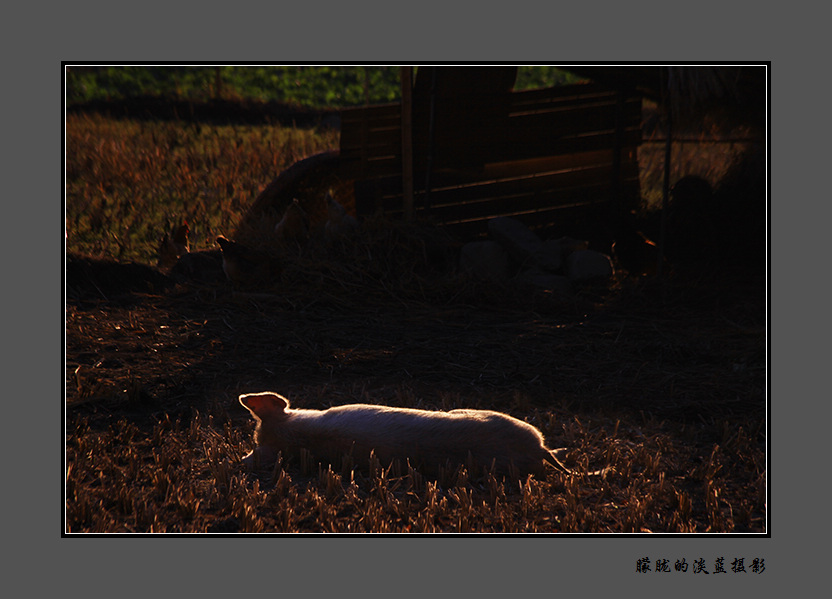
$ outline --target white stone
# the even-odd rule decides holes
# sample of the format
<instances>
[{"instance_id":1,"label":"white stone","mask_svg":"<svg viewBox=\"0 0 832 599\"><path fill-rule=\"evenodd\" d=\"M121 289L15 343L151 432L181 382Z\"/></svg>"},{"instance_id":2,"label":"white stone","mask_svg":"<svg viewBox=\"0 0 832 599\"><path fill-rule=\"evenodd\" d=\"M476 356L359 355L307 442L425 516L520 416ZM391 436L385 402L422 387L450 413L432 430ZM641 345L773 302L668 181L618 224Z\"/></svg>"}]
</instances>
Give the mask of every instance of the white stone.
<instances>
[{"instance_id":1,"label":"white stone","mask_svg":"<svg viewBox=\"0 0 832 599\"><path fill-rule=\"evenodd\" d=\"M551 240L547 240L542 242L541 246L532 258L539 267L549 272L553 273L559 271L563 264L563 254L562 247L559 241Z\"/></svg>"}]
</instances>

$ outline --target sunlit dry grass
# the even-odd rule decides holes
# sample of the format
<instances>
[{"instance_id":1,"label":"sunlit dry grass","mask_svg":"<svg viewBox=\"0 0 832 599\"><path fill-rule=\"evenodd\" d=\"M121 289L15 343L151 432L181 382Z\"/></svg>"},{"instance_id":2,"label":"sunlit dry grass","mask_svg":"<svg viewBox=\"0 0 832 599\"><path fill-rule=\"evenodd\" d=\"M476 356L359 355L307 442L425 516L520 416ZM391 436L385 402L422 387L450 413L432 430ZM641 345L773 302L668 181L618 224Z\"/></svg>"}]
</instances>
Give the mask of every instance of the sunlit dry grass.
<instances>
[{"instance_id":1,"label":"sunlit dry grass","mask_svg":"<svg viewBox=\"0 0 832 599\"><path fill-rule=\"evenodd\" d=\"M687 176L700 177L716 187L729 170L750 148L755 135L746 128L740 127L730 130L706 122L701 127L694 130L688 128L674 131L670 157L670 185ZM645 100L644 116L651 125L645 129L642 144L638 150L641 194L645 210L655 210L661 207L664 181L667 131L665 123L657 113L655 105Z\"/></svg>"},{"instance_id":2,"label":"sunlit dry grass","mask_svg":"<svg viewBox=\"0 0 832 599\"><path fill-rule=\"evenodd\" d=\"M656 435L656 422L633 428L614 423L615 434L600 425L593 433L577 423L566 423L568 433L584 440L579 450L609 461L612 471L600 477L571 476L553 470L545 480L502 481L490 474L478 475L459 468L447 470L436 479L426 478L408 467L375 465L369 473L348 466L320 464L310 456L290 465L279 461L273 468L252 473L243 469L239 458L252 447L248 432L220 419L195 413L188 419L164 417L145 431L122 419L103 431L93 431L83 419L77 421L68 439L67 524L69 532L186 532L475 533L735 532L760 530L765 498L764 462L752 437L760 431L735 430L722 444L715 443L702 461L691 447L674 438L680 432L667 429ZM738 495L726 473L739 465L748 470L753 487Z\"/></svg>"},{"instance_id":3,"label":"sunlit dry grass","mask_svg":"<svg viewBox=\"0 0 832 599\"><path fill-rule=\"evenodd\" d=\"M66 120L66 193L68 248L78 253L154 264L160 237L183 219L189 221L192 249L213 248L215 236L233 230L257 194L286 167L309 155L338 147L338 133L328 128L320 131L267 125L255 126L208 126L170 122L114 120L95 115L68 114Z\"/></svg>"}]
</instances>

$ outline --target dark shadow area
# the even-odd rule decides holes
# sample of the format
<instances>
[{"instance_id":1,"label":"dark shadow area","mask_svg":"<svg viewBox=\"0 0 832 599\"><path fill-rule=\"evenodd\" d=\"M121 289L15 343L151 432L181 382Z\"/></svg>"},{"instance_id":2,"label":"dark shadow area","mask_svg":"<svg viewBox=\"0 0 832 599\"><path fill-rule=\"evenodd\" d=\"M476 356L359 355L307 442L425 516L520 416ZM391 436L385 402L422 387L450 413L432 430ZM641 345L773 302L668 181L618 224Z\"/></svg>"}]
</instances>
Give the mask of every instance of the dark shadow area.
<instances>
[{"instance_id":1,"label":"dark shadow area","mask_svg":"<svg viewBox=\"0 0 832 599\"><path fill-rule=\"evenodd\" d=\"M216 99L204 101L178 100L166 97L144 96L138 96L119 100L94 100L66 107L69 114L97 114L119 119L178 121L216 125L239 124L251 125L274 124L307 128L317 126L340 127L339 111L334 109L317 109L271 101L245 100L224 100Z\"/></svg>"}]
</instances>

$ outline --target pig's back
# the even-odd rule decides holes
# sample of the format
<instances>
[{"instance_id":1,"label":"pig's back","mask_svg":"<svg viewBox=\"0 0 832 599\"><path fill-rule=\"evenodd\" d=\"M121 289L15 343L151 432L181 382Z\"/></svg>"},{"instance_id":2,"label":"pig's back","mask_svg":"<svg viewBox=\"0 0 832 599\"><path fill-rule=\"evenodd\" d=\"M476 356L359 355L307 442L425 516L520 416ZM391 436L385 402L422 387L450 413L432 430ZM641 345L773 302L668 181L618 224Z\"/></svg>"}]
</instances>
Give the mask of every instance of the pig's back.
<instances>
[{"instance_id":1,"label":"pig's back","mask_svg":"<svg viewBox=\"0 0 832 599\"><path fill-rule=\"evenodd\" d=\"M523 471L540 472L545 451L541 434L534 427L507 415L485 410L456 410L448 412L438 412L357 404L328 409L322 413L319 424L339 439L352 443L357 453L367 453L372 449L381 460L408 459L413 463L434 464L446 462L466 463L469 455L479 464L489 467L493 461L499 470L507 471L511 462Z\"/></svg>"}]
</instances>

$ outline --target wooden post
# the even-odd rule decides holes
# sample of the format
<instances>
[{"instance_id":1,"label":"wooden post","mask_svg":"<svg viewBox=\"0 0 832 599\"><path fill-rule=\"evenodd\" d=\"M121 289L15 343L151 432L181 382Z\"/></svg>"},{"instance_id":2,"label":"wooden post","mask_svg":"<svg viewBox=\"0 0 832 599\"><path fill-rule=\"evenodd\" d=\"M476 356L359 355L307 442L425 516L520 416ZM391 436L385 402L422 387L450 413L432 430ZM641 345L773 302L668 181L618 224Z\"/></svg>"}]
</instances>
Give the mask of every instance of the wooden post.
<instances>
[{"instance_id":1,"label":"wooden post","mask_svg":"<svg viewBox=\"0 0 832 599\"><path fill-rule=\"evenodd\" d=\"M670 95L672 72L667 68L667 82L663 89L663 100L666 116L666 136L664 160L664 170L659 245L659 253L656 273L658 278L663 275L663 265L668 235L667 225L669 205L672 152L673 124L673 104L674 100Z\"/></svg>"},{"instance_id":2,"label":"wooden post","mask_svg":"<svg viewBox=\"0 0 832 599\"><path fill-rule=\"evenodd\" d=\"M404 214L407 221L414 220L413 173L412 115L412 82L413 66L401 66L401 93L402 97L401 108L402 163L402 182Z\"/></svg>"},{"instance_id":3,"label":"wooden post","mask_svg":"<svg viewBox=\"0 0 832 599\"><path fill-rule=\"evenodd\" d=\"M624 141L624 135L625 129L624 124L625 96L623 88L616 89L615 112L615 128L613 158L612 173L612 192L614 208L616 212L615 219L615 226L620 225L625 210L623 209L622 178L622 156Z\"/></svg>"}]
</instances>

